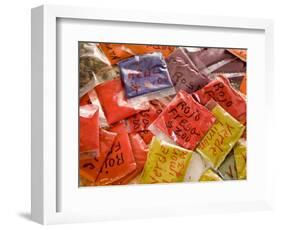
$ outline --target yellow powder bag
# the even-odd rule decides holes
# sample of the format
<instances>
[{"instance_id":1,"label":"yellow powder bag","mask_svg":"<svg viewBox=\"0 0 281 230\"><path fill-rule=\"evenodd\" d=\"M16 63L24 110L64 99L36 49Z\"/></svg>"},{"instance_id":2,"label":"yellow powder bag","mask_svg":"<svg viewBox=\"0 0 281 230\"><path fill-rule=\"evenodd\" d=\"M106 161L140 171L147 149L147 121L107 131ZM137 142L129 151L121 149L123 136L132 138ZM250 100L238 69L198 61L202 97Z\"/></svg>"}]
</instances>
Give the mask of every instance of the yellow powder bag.
<instances>
[{"instance_id":1,"label":"yellow powder bag","mask_svg":"<svg viewBox=\"0 0 281 230\"><path fill-rule=\"evenodd\" d=\"M212 170L213 169L209 169L205 171L201 176L199 180L200 182L207 181L222 181L222 180L219 175Z\"/></svg>"},{"instance_id":2,"label":"yellow powder bag","mask_svg":"<svg viewBox=\"0 0 281 230\"><path fill-rule=\"evenodd\" d=\"M234 151L234 155L235 161L238 177L238 179L246 179L246 157L246 144L244 140L240 139L236 145L235 144Z\"/></svg>"},{"instance_id":3,"label":"yellow powder bag","mask_svg":"<svg viewBox=\"0 0 281 230\"><path fill-rule=\"evenodd\" d=\"M216 119L214 124L203 138L199 144L197 148L197 152L201 154L205 160L209 162L214 169L217 169L221 164L239 139L243 133L245 127L239 122L229 114L219 105L215 101L210 101L206 106L211 110Z\"/></svg>"},{"instance_id":4,"label":"yellow powder bag","mask_svg":"<svg viewBox=\"0 0 281 230\"><path fill-rule=\"evenodd\" d=\"M160 140L154 137L150 145L147 160L143 171L140 179L140 183L145 184L161 183L182 182L184 181L185 174L190 161L192 155L192 151L168 143Z\"/></svg>"}]
</instances>

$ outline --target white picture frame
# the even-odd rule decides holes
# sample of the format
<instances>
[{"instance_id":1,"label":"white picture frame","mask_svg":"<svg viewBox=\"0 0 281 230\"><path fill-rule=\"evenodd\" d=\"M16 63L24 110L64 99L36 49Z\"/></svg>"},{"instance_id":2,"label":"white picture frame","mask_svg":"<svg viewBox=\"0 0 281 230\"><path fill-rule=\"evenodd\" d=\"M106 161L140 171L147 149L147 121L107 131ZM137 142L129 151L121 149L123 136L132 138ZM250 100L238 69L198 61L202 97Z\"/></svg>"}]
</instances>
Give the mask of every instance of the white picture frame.
<instances>
[{"instance_id":1,"label":"white picture frame","mask_svg":"<svg viewBox=\"0 0 281 230\"><path fill-rule=\"evenodd\" d=\"M33 220L42 224L49 224L92 221L100 220L168 216L223 211L263 210L272 208L272 177L271 163L274 159L271 136L265 134L263 140L259 132L254 132L258 123L260 132L269 134L273 127L271 113L265 111L272 111L274 106L273 89L274 80L273 69L273 21L264 19L235 18L229 17L198 16L131 11L123 11L63 6L45 5L32 9L32 166L31 211ZM62 146L67 140L58 139L58 132L66 132L58 128L63 123L64 128L75 116L75 112L63 121L57 118L62 109L66 111L73 109L78 103L77 91L70 91L79 82L72 77L68 84L64 85L63 92L57 76L65 74L63 68L67 63L61 62L60 58L68 44L74 44L75 40L91 38L89 27L92 27L96 21L111 29L112 35L109 33L93 38L97 41L148 43L153 39L144 36L130 37L128 30L135 28L140 28L133 32L137 34L146 30L141 28L149 26L151 34L157 27L160 34L166 30L175 30L175 34L188 30L203 34L208 30L215 31L208 36L201 37L197 35L189 41L194 45L216 46L220 40L216 34L226 30L224 46L249 48L249 75L257 76L255 80L250 76L248 81L249 109L248 135L250 139L249 149L250 161L252 152L256 154L255 161L249 162L249 180L241 182L211 183L201 184L197 183L183 184L128 186L116 186L88 189L74 188L75 176L77 171L70 172L70 168L78 161L74 156L78 153L71 151L69 165L61 165L65 160L65 155L57 156ZM174 44L187 44L183 39L170 35L165 38L157 37L157 43ZM65 97L74 95L73 102L64 103L66 107L58 108L58 97L65 102ZM85 29L79 34L84 37L74 36L75 31L84 25L86 21ZM66 61L74 61L75 52L68 52L69 59L64 56ZM122 201L116 201L108 197L112 193L117 194ZM204 194L215 194L210 201L204 198ZM107 198L106 208L102 208L102 198ZM69 126L68 134L74 133L75 127ZM124 28L122 35L113 31ZM234 30L239 32L234 32L233 39L227 39ZM135 197L140 197L143 193L144 197L134 202ZM88 200L90 195L99 199ZM66 41L61 44L61 34ZM70 173L70 179L65 178L66 173ZM102 28L95 27L97 34ZM77 138L77 133L68 140ZM85 204L89 204L92 208L87 208ZM67 70L75 72L76 68ZM74 143L70 149L75 149ZM160 199L166 199L163 204ZM264 140L263 146L259 143ZM262 171L256 171L262 167Z\"/></svg>"}]
</instances>

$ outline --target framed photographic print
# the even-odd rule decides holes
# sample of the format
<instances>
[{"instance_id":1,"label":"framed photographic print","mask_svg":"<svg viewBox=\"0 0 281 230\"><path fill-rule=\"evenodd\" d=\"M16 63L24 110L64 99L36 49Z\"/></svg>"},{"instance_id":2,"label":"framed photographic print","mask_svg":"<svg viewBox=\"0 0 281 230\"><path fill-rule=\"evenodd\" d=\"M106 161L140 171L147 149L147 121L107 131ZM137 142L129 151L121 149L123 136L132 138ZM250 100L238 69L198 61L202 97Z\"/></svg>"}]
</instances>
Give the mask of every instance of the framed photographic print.
<instances>
[{"instance_id":1,"label":"framed photographic print","mask_svg":"<svg viewBox=\"0 0 281 230\"><path fill-rule=\"evenodd\" d=\"M32 10L32 219L43 224L182 215L208 212L258 210L271 208L272 179L270 163L273 159L270 134L273 127L271 116L274 103L271 90L274 83L272 62L273 54L273 25L270 20L258 19L160 14L153 12L132 12L58 6L41 6Z\"/></svg>"}]
</instances>

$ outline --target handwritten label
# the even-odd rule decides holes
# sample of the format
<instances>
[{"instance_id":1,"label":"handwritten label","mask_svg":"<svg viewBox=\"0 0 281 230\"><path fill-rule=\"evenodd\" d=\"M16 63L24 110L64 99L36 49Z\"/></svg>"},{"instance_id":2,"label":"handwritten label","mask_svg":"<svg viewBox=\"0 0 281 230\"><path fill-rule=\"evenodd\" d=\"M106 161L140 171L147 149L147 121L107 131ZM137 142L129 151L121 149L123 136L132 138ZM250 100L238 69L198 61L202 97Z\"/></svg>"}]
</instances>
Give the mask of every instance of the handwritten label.
<instances>
[{"instance_id":1,"label":"handwritten label","mask_svg":"<svg viewBox=\"0 0 281 230\"><path fill-rule=\"evenodd\" d=\"M197 152L199 152L207 161L211 163L216 170L221 164L224 160L227 155L231 150L235 144L239 139L243 133L245 127L231 116L227 113L225 111L222 107L217 104L212 110L213 115L216 117L216 121L214 124L204 137L199 144L197 148Z\"/></svg>"},{"instance_id":2,"label":"handwritten label","mask_svg":"<svg viewBox=\"0 0 281 230\"><path fill-rule=\"evenodd\" d=\"M245 98L241 95L234 89L231 86L228 80L222 76L221 76L214 80L200 90L199 90L194 93L195 97L199 100L200 103L204 105L211 99L215 100L221 106L230 114L244 125L246 122L246 103Z\"/></svg>"},{"instance_id":3,"label":"handwritten label","mask_svg":"<svg viewBox=\"0 0 281 230\"><path fill-rule=\"evenodd\" d=\"M133 153L128 134L125 130L126 130L124 123L120 123L111 128L110 131L117 132L118 134L115 140L112 148L106 159L103 164L97 179L96 182L99 185L104 185L111 184L114 182L119 180L130 173L136 169L136 164Z\"/></svg>"},{"instance_id":4,"label":"handwritten label","mask_svg":"<svg viewBox=\"0 0 281 230\"><path fill-rule=\"evenodd\" d=\"M138 113L128 118L128 124L130 132L137 132L147 130L149 126L158 116L163 110L164 106L160 101L156 100L152 100L149 104L149 109L141 111Z\"/></svg>"},{"instance_id":5,"label":"handwritten label","mask_svg":"<svg viewBox=\"0 0 281 230\"><path fill-rule=\"evenodd\" d=\"M98 155L93 156L85 159L83 156L81 159L81 155L80 153L79 166L80 172L80 176L94 183L108 154L111 150L112 146L117 134L115 133L109 132L103 129L100 129L99 134L100 144L99 142L100 147Z\"/></svg>"},{"instance_id":6,"label":"handwritten label","mask_svg":"<svg viewBox=\"0 0 281 230\"><path fill-rule=\"evenodd\" d=\"M191 62L189 58L182 49L183 48L178 48L170 55L169 56L166 60L168 68L172 81L177 92L182 89L183 90L189 93L191 93L200 89L204 86L209 83L210 80L201 74L197 69Z\"/></svg>"},{"instance_id":7,"label":"handwritten label","mask_svg":"<svg viewBox=\"0 0 281 230\"><path fill-rule=\"evenodd\" d=\"M215 118L210 111L195 101L192 96L181 90L171 102L166 108L159 116L152 125L156 126L159 130L163 132L167 135L173 140L180 145L188 149L193 150L214 122Z\"/></svg>"},{"instance_id":8,"label":"handwritten label","mask_svg":"<svg viewBox=\"0 0 281 230\"><path fill-rule=\"evenodd\" d=\"M125 87L126 97L131 98L141 95L157 91L163 89L168 88L173 86L172 82L169 75L166 64L163 58L161 53L151 53L139 56L135 56L131 58L122 61L118 63L120 70L121 77Z\"/></svg>"},{"instance_id":9,"label":"handwritten label","mask_svg":"<svg viewBox=\"0 0 281 230\"><path fill-rule=\"evenodd\" d=\"M192 155L190 151L177 146L168 144L156 138L155 137L152 141L149 149L148 158L144 168L143 173L140 180L141 183L149 183L147 184L159 183L182 182L184 179L185 173Z\"/></svg>"}]
</instances>

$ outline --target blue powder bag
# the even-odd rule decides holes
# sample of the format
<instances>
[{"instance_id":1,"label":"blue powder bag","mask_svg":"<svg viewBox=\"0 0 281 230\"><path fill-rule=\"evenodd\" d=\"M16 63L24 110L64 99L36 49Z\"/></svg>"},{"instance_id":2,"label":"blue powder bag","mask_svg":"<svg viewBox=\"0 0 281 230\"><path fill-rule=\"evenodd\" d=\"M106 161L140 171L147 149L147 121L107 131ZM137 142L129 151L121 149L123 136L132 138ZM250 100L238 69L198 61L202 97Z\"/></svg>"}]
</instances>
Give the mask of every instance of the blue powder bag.
<instances>
[{"instance_id":1,"label":"blue powder bag","mask_svg":"<svg viewBox=\"0 0 281 230\"><path fill-rule=\"evenodd\" d=\"M136 99L140 96L147 100L157 99L158 98L175 94L175 91L167 67L167 65L161 53L156 52L143 55L137 55L122 61L118 63L120 69L120 73L123 84L125 88L126 97L129 99Z\"/></svg>"}]
</instances>

